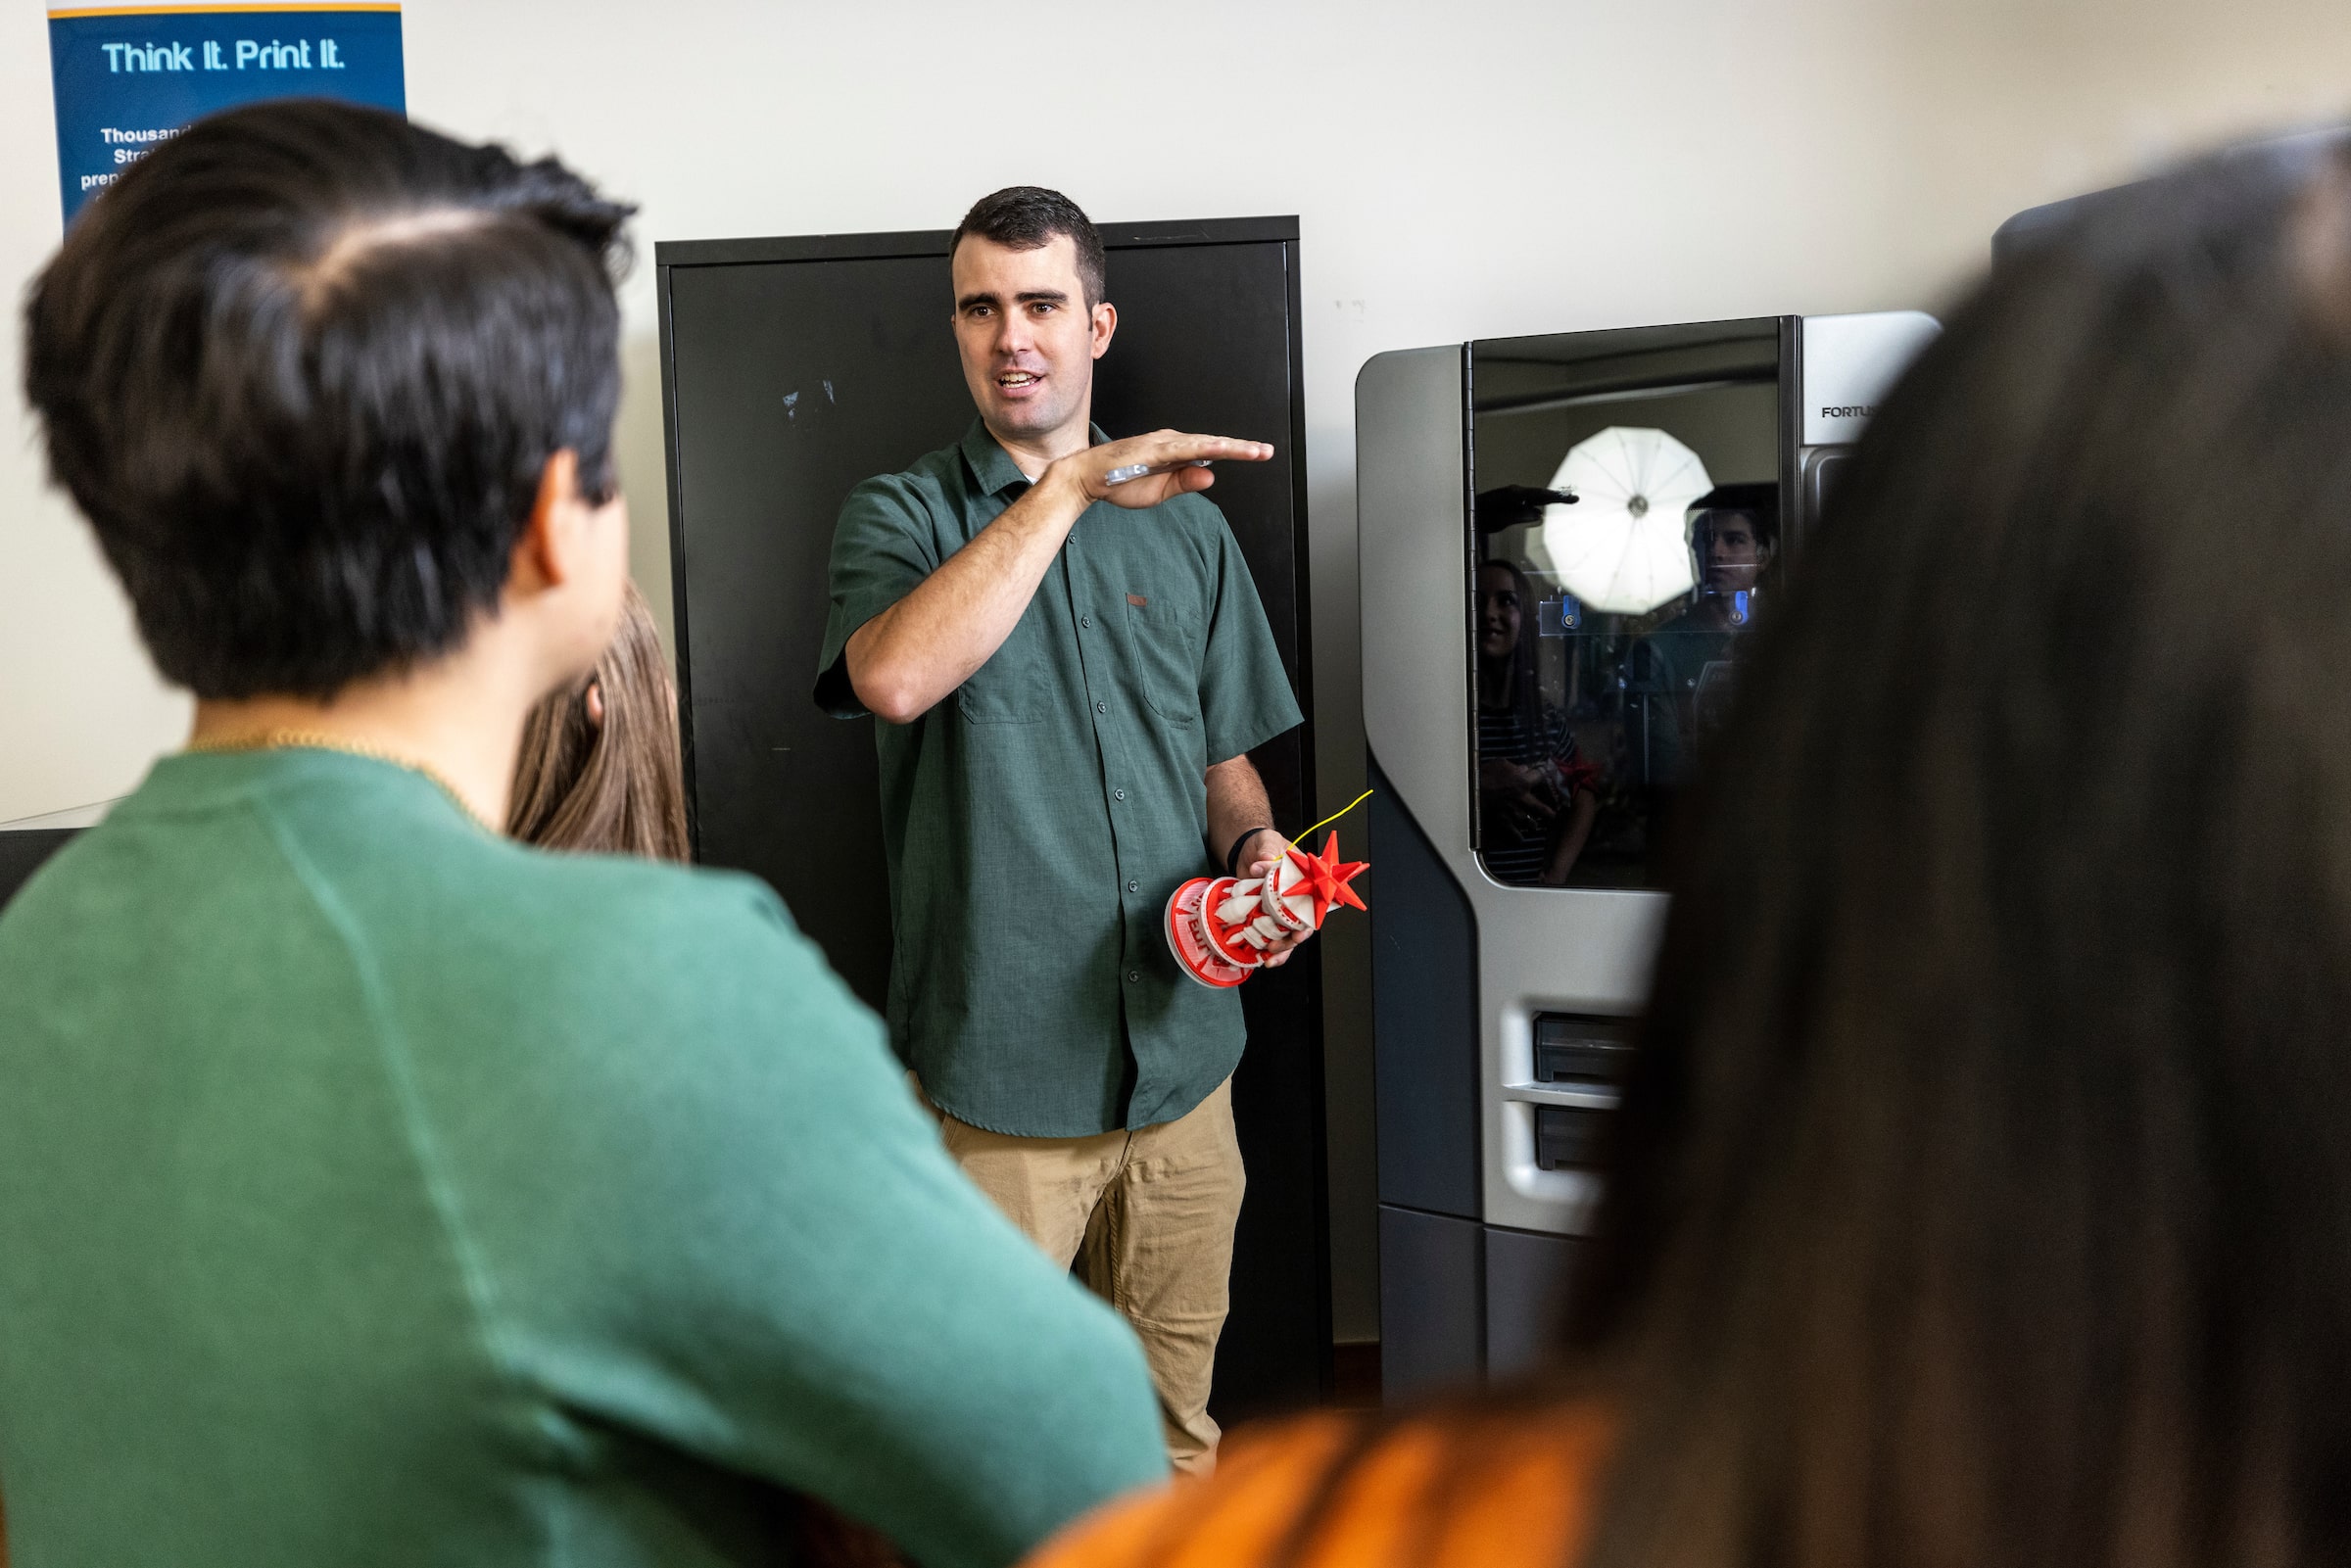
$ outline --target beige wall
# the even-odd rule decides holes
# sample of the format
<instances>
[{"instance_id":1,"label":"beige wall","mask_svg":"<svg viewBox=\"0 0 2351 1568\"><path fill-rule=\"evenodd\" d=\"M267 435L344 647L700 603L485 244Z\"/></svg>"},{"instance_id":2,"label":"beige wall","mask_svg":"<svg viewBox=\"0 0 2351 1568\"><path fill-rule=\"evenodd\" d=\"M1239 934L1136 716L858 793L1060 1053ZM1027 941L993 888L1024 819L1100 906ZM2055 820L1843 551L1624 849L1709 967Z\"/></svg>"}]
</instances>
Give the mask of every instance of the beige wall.
<instances>
[{"instance_id":1,"label":"beige wall","mask_svg":"<svg viewBox=\"0 0 2351 1568\"><path fill-rule=\"evenodd\" d=\"M1361 786L1352 538L1352 379L1370 353L1476 336L1752 313L1931 306L1982 257L1990 229L2016 208L2133 175L2163 155L2216 134L2312 122L2351 100L2351 7L2299 0L1972 0L1961 6L1906 0L1331 0L1287 4L775 5L744 0L408 0L410 112L457 133L554 150L644 206L640 235L651 239L947 226L974 195L1015 180L1059 185L1104 219L1281 213L1301 214L1322 792L1334 807ZM0 442L0 823L118 795L179 732L184 708L146 672L123 608L68 509L46 491L13 392L8 439ZM10 0L0 28L0 286L12 304L58 235L53 140L41 8ZM1331 1075L1342 1336L1370 1332L1367 1068L1360 927L1331 932ZM667 608L660 439L649 265L628 288L631 385L621 450L640 533L639 577ZM0 348L0 378L19 379L13 324Z\"/></svg>"}]
</instances>

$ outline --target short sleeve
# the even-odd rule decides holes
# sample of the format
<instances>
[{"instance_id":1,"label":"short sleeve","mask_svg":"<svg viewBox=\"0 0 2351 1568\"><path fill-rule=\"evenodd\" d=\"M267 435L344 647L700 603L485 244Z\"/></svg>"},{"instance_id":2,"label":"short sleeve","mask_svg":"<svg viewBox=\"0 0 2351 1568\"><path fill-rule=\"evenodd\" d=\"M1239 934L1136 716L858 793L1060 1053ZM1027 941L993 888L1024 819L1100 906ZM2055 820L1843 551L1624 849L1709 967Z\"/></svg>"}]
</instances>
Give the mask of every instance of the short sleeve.
<instances>
[{"instance_id":1,"label":"short sleeve","mask_svg":"<svg viewBox=\"0 0 2351 1568\"><path fill-rule=\"evenodd\" d=\"M1202 649L1200 688L1207 756L1211 764L1232 759L1300 724L1303 720L1246 562L1222 514L1210 507L1216 584Z\"/></svg>"},{"instance_id":2,"label":"short sleeve","mask_svg":"<svg viewBox=\"0 0 2351 1568\"><path fill-rule=\"evenodd\" d=\"M863 482L847 496L838 521L829 562L829 608L814 695L819 705L838 716L848 717L864 713L839 666L849 638L868 621L900 600L940 564L935 538L919 496L902 475L888 475Z\"/></svg>"}]
</instances>

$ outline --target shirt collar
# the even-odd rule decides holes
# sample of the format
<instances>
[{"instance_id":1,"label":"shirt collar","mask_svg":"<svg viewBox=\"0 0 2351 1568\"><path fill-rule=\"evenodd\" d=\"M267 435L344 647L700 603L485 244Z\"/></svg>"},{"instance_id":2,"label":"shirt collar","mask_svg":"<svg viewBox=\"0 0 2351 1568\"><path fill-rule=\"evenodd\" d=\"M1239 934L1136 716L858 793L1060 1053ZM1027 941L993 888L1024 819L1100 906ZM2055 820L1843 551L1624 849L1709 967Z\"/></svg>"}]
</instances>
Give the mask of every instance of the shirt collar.
<instances>
[{"instance_id":1,"label":"shirt collar","mask_svg":"<svg viewBox=\"0 0 2351 1568\"><path fill-rule=\"evenodd\" d=\"M981 494L995 496L1014 486L1026 487L1030 482L1006 451L986 429L984 420L976 418L960 444L960 451ZM1089 422L1089 445L1102 445L1109 439L1099 426Z\"/></svg>"}]
</instances>

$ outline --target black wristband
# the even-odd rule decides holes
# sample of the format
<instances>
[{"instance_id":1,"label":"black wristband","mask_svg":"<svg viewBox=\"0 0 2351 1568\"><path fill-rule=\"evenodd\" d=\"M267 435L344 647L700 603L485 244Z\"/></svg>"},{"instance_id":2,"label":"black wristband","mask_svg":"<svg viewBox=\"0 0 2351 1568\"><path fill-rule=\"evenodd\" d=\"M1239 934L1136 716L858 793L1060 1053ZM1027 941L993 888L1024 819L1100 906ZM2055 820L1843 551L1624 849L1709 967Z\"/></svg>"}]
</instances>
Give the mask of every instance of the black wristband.
<instances>
[{"instance_id":1,"label":"black wristband","mask_svg":"<svg viewBox=\"0 0 2351 1568\"><path fill-rule=\"evenodd\" d=\"M1240 851L1250 838L1261 832L1276 831L1270 826L1261 826L1245 830L1232 840L1227 852L1225 867L1227 877L1238 878L1238 862Z\"/></svg>"}]
</instances>

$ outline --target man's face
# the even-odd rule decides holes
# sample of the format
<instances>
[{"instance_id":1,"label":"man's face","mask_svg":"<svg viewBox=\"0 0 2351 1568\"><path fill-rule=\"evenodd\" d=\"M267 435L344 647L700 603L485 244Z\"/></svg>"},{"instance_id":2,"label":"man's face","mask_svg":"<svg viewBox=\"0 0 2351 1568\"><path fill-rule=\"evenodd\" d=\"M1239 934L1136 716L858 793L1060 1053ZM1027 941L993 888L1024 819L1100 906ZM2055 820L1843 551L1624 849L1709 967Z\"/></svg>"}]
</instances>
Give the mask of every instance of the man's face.
<instances>
[{"instance_id":1,"label":"man's face","mask_svg":"<svg viewBox=\"0 0 2351 1568\"><path fill-rule=\"evenodd\" d=\"M1743 512L1714 513L1702 528L1702 561L1704 587L1709 594L1725 596L1754 588L1768 556L1757 536L1752 518Z\"/></svg>"},{"instance_id":2,"label":"man's face","mask_svg":"<svg viewBox=\"0 0 2351 1568\"><path fill-rule=\"evenodd\" d=\"M951 260L956 334L966 384L988 428L1003 438L1045 438L1087 418L1092 362L1109 347L1117 315L1107 303L1087 309L1073 240L1058 234L1044 247L1017 251L977 236L964 239Z\"/></svg>"}]
</instances>

